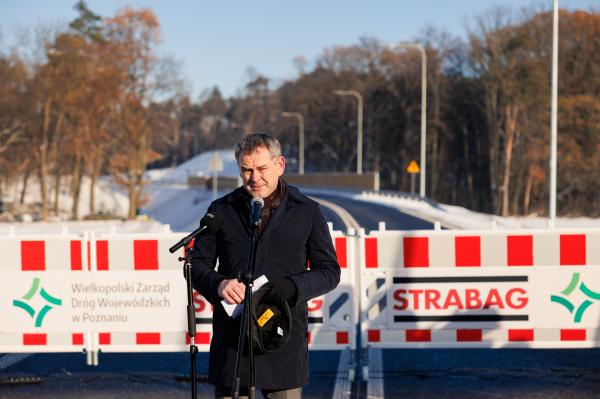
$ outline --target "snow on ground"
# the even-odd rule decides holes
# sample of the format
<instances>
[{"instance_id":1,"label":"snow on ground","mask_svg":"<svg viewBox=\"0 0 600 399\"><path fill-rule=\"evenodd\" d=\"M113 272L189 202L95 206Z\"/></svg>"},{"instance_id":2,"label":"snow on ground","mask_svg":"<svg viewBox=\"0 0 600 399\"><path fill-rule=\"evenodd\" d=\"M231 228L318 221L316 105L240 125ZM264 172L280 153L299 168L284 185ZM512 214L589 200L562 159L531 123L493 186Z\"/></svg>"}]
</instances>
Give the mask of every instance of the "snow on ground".
<instances>
[{"instance_id":1,"label":"snow on ground","mask_svg":"<svg viewBox=\"0 0 600 399\"><path fill-rule=\"evenodd\" d=\"M144 190L150 200L141 211L151 219L147 222L139 221L74 222L14 223L16 233L30 233L37 232L60 233L64 225L72 232L92 231L109 232L113 225L117 232L159 232L169 228L177 232L188 232L195 229L213 199L212 192L204 187L188 187L187 180L189 176L210 176L209 163L215 152L209 151L198 155L174 168L148 170L145 176L149 183ZM503 217L475 212L459 206L440 204L428 200L424 201L410 194L391 194L367 192L337 191L310 188L306 190L313 194L326 193L344 196L358 200L386 205L433 222L440 221L443 226L450 228L478 230L488 230L494 222L498 229L538 229L547 227L549 219L540 217ZM112 183L109 177L103 177L98 183L96 190L96 210L125 217L128 207L128 199L121 189ZM555 228L600 228L600 219L586 218L557 218ZM238 167L232 150L217 150L225 168L218 176L238 176ZM81 217L89 213L89 180L84 180L79 207ZM39 187L33 180L27 187L26 203L39 202ZM60 199L64 219L70 210L71 202L67 190L62 190ZM11 194L18 194L19 190L14 188L5 192L4 199L7 203L12 201ZM12 224L0 223L0 235L9 232ZM218 192L218 197L223 196L227 192Z\"/></svg>"},{"instance_id":2,"label":"snow on ground","mask_svg":"<svg viewBox=\"0 0 600 399\"><path fill-rule=\"evenodd\" d=\"M431 201L423 201L408 194L403 195L397 194L385 194L369 192L363 192L359 194L349 193L345 195L355 199L391 206L401 211L422 216L431 222L440 221L442 225L450 228L480 230L488 230L494 222L498 229L544 229L548 227L548 217L523 216L517 217L503 217L471 211L463 207L436 203ZM555 228L600 228L600 218L569 218L557 217L555 224Z\"/></svg>"},{"instance_id":3,"label":"snow on ground","mask_svg":"<svg viewBox=\"0 0 600 399\"><path fill-rule=\"evenodd\" d=\"M6 223L0 223L0 235L11 234L25 235L44 234L61 234L65 233L82 235L85 232L94 232L97 234L107 234L113 232L118 233L158 233L167 232L165 225L155 220L150 220L146 221L140 220L125 221L115 220L108 220L104 221L74 221L52 222L28 222Z\"/></svg>"},{"instance_id":4,"label":"snow on ground","mask_svg":"<svg viewBox=\"0 0 600 399\"><path fill-rule=\"evenodd\" d=\"M157 182L168 183L174 183L187 184L187 180L189 176L212 176L209 167L209 163L213 156L214 151L209 151L200 154L190 159L174 168L166 169L162 169L162 176L159 172L153 171L146 172L148 178ZM239 173L233 150L217 150L216 152L220 158L223 164L223 171L219 172L219 176L237 176ZM152 179L155 175L159 179Z\"/></svg>"},{"instance_id":5,"label":"snow on ground","mask_svg":"<svg viewBox=\"0 0 600 399\"><path fill-rule=\"evenodd\" d=\"M109 178L100 178L95 186L94 195L95 211L100 213L109 214L121 217L126 217L129 203L127 196L115 189ZM63 180L59 196L59 202L60 214L58 217L59 222L66 220L70 217L73 201L69 189L68 182ZM78 208L79 216L83 217L90 214L90 184L91 180L87 177L83 177ZM30 204L41 203L40 187L36 178L33 177L29 179L24 200L25 204ZM22 187L22 181L17 181L6 188L3 192L3 200L5 203L12 203L20 198ZM48 190L49 206L52 207L54 202L54 192L53 185L49 185Z\"/></svg>"},{"instance_id":6,"label":"snow on ground","mask_svg":"<svg viewBox=\"0 0 600 399\"><path fill-rule=\"evenodd\" d=\"M188 176L211 176L212 174L209 169L209 163L214 155L213 150L198 155L183 163L175 168L163 169L159 171L150 171L145 175L151 182L145 189L151 201L141 210L151 218L170 226L173 231L182 232L190 231L198 227L199 221L205 213L212 200L212 190L208 190L202 186L189 188L187 182ZM217 175L231 177L238 176L238 169L233 150L218 150L217 153L223 164L223 170ZM218 192L217 197L223 196L227 192Z\"/></svg>"},{"instance_id":7,"label":"snow on ground","mask_svg":"<svg viewBox=\"0 0 600 399\"><path fill-rule=\"evenodd\" d=\"M158 222L169 225L172 230L178 232L188 232L193 230L199 225L199 221L205 213L212 200L212 191L209 191L204 188L186 188L175 186L174 187L152 184L147 188L150 195L151 201L147 206L143 208L142 212ZM222 196L227 193L219 191L218 196Z\"/></svg>"}]
</instances>

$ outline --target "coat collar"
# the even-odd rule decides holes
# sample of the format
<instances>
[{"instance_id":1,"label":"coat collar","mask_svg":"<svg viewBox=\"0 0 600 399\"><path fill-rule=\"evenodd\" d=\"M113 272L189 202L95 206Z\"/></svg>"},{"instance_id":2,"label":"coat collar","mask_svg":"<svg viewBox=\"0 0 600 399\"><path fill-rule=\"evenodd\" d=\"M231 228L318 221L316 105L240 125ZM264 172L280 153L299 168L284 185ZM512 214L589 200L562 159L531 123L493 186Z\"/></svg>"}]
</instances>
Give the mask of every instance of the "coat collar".
<instances>
[{"instance_id":1,"label":"coat collar","mask_svg":"<svg viewBox=\"0 0 600 399\"><path fill-rule=\"evenodd\" d=\"M251 199L250 195L249 194L243 187L244 186L240 186L233 191L227 196L226 201L230 203L244 200L245 201L249 203Z\"/></svg>"},{"instance_id":2,"label":"coat collar","mask_svg":"<svg viewBox=\"0 0 600 399\"><path fill-rule=\"evenodd\" d=\"M308 198L300 192L298 188L294 186L292 186L288 184L287 187L286 192L291 200L298 202L303 204L308 203Z\"/></svg>"},{"instance_id":3,"label":"coat collar","mask_svg":"<svg viewBox=\"0 0 600 399\"><path fill-rule=\"evenodd\" d=\"M243 186L240 186L233 191L227 198L227 202L232 202L243 201L248 204L250 203L251 197L249 193L245 190ZM302 194L296 187L286 183L286 190L284 196L289 198L290 200L301 203L307 203L308 201L307 197ZM288 202L288 206L291 204Z\"/></svg>"}]
</instances>

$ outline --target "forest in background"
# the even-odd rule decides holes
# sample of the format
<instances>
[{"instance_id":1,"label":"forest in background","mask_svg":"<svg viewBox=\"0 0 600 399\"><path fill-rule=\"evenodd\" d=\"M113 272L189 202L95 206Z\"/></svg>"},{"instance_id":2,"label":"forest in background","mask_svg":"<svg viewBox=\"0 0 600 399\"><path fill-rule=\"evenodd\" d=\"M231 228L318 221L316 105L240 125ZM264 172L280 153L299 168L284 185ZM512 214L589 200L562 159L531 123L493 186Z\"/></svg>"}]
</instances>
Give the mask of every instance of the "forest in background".
<instances>
[{"instance_id":1,"label":"forest in background","mask_svg":"<svg viewBox=\"0 0 600 399\"><path fill-rule=\"evenodd\" d=\"M190 98L178 62L157 53L161 25L152 10L125 8L112 17L100 17L81 0L76 6L79 16L62 30L38 30L38 45L30 51L0 48L0 191L17 182L22 189L33 179L40 182L40 218L59 212L59 189L67 182L74 203L71 217L78 220L77 207L81 190L93 190L99 176L108 174L127 191L130 201L129 218L144 202L144 171L150 167L175 166L203 151L230 147L247 132L266 131L279 137L288 160L287 174L297 170L298 123L281 115L282 111L301 112L305 119L305 172L352 172L356 164L356 100L334 95L334 90L357 90L364 97L364 137L363 170L380 172L382 189L408 191L411 177L404 171L411 159L420 160L421 55L417 50L393 48L375 38L364 38L354 45L326 48L313 63L298 56L294 61L298 76L280 83L256 72L250 73L245 87L236 95L225 99L216 87L207 91L198 99ZM466 40L433 28L425 28L416 40L427 53L427 196L436 201L505 216L548 213L550 122L550 79L552 18L550 10L511 11L504 9L491 9L472 21ZM600 216L600 115L600 11L560 11L559 55L558 178L557 210L559 215ZM90 186L82 187L83 176L89 177ZM90 207L94 212L92 193Z\"/></svg>"}]
</instances>

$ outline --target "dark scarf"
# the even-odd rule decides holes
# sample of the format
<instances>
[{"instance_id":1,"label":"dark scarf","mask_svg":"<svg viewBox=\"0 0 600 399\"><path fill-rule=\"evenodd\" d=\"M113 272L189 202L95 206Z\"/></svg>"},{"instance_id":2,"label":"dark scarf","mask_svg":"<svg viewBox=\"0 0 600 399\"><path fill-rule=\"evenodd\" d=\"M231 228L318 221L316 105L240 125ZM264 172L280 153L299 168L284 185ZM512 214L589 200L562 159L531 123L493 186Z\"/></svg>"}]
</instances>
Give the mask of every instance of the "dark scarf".
<instances>
[{"instance_id":1,"label":"dark scarf","mask_svg":"<svg viewBox=\"0 0 600 399\"><path fill-rule=\"evenodd\" d=\"M286 188L286 182L281 178L279 178L278 185L274 192L271 195L264 199L264 206L261 214L260 233L262 233L268 222L270 218L275 212L280 204L284 196Z\"/></svg>"}]
</instances>

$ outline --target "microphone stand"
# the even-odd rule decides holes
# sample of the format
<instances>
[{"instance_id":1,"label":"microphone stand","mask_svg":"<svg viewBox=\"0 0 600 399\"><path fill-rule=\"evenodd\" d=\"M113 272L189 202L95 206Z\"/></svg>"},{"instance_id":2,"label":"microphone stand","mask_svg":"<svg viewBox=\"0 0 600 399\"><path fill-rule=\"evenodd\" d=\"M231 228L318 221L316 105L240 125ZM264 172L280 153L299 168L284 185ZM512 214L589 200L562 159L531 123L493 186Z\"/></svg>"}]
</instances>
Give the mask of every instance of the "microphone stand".
<instances>
[{"instance_id":1,"label":"microphone stand","mask_svg":"<svg viewBox=\"0 0 600 399\"><path fill-rule=\"evenodd\" d=\"M248 340L249 374L250 378L248 390L248 399L256 399L256 394L254 364L253 341L253 332L251 324L252 291L255 262L255 246L259 224L250 223L251 235L249 254L247 264L247 269L243 276L239 276L237 279L245 284L245 293L243 309L239 335L237 355L235 367L234 382L232 389L232 399L239 399L240 383L240 369L244 347L246 334L243 333L247 331Z\"/></svg>"},{"instance_id":2,"label":"microphone stand","mask_svg":"<svg viewBox=\"0 0 600 399\"><path fill-rule=\"evenodd\" d=\"M179 257L179 261L184 261L184 272L187 288L187 314L188 334L190 338L190 345L191 377L191 395L192 399L197 399L197 383L196 360L198 349L195 343L196 329L195 310L193 302L193 293L191 277L191 253L194 249L186 247L186 255L183 257Z\"/></svg>"},{"instance_id":3,"label":"microphone stand","mask_svg":"<svg viewBox=\"0 0 600 399\"><path fill-rule=\"evenodd\" d=\"M180 262L184 260L184 275L186 280L187 290L187 311L188 333L190 340L191 376L191 389L192 399L197 399L197 383L196 360L198 349L195 343L196 327L195 308L193 302L193 291L191 273L192 264L191 263L191 254L194 249L188 246L193 239L198 237L205 231L214 232L218 231L223 222L214 213L208 213L201 219L200 226L169 249L170 253L173 253L183 246L185 251L185 256L178 258Z\"/></svg>"}]
</instances>

